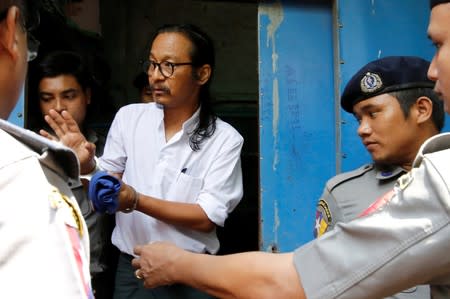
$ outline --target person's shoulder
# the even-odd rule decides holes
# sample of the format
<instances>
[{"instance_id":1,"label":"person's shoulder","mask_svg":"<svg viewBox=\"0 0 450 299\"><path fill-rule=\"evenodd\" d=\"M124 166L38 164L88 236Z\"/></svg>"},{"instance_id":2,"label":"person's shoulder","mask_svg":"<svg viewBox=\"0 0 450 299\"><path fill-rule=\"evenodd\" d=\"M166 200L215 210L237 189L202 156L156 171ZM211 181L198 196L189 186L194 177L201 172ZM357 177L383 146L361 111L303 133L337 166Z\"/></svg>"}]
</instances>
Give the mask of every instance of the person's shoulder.
<instances>
[{"instance_id":1,"label":"person's shoulder","mask_svg":"<svg viewBox=\"0 0 450 299\"><path fill-rule=\"evenodd\" d=\"M243 138L239 132L230 124L217 117L216 122L216 132L221 135L223 136L227 136L231 138L235 138L235 139L240 141L243 142Z\"/></svg>"},{"instance_id":2,"label":"person's shoulder","mask_svg":"<svg viewBox=\"0 0 450 299\"><path fill-rule=\"evenodd\" d=\"M435 169L432 171L428 171L429 175L434 177L438 173L437 177L439 176L450 184L450 133L443 133L434 136L425 141L421 147L413 163L413 169L422 167L426 168ZM407 176L403 176L401 181L404 186L407 180L408 182L411 175ZM425 160L428 163L424 163Z\"/></svg>"},{"instance_id":3,"label":"person's shoulder","mask_svg":"<svg viewBox=\"0 0 450 299\"><path fill-rule=\"evenodd\" d=\"M374 170L374 164L370 163L369 164L365 164L358 168L347 172L341 173L333 177L327 181L326 186L327 190L330 192L338 186L344 183L346 183L355 180L359 178L370 171Z\"/></svg>"},{"instance_id":4,"label":"person's shoulder","mask_svg":"<svg viewBox=\"0 0 450 299\"><path fill-rule=\"evenodd\" d=\"M134 111L132 112L147 111L153 110L156 106L154 103L133 103L122 106L123 107L119 108L118 113L124 113Z\"/></svg>"},{"instance_id":5,"label":"person's shoulder","mask_svg":"<svg viewBox=\"0 0 450 299\"><path fill-rule=\"evenodd\" d=\"M2 131L2 138L9 139L10 149L15 150L15 155L21 155L25 157L35 156L39 160L41 164L47 165L56 172L63 176L73 180L78 180L79 168L78 160L74 152L69 148L57 142L49 140L31 131L14 125L0 119L0 131Z\"/></svg>"},{"instance_id":6,"label":"person's shoulder","mask_svg":"<svg viewBox=\"0 0 450 299\"><path fill-rule=\"evenodd\" d=\"M0 155L0 168L16 162L17 161L23 160L31 156L36 156L36 153L31 150L22 143L7 132L3 128L0 123L0 143L2 146L2 155Z\"/></svg>"},{"instance_id":7,"label":"person's shoulder","mask_svg":"<svg viewBox=\"0 0 450 299\"><path fill-rule=\"evenodd\" d=\"M130 103L132 104L128 104L121 107L116 114L115 119L119 119L124 120L128 123L133 120L135 120L139 119L139 116L143 114L157 115L158 113L162 114L162 109L158 107L155 103Z\"/></svg>"},{"instance_id":8,"label":"person's shoulder","mask_svg":"<svg viewBox=\"0 0 450 299\"><path fill-rule=\"evenodd\" d=\"M450 151L448 151L450 148L450 133L441 133L430 138L425 141L422 145L413 163L413 167L416 167L421 164L422 161L425 156L429 156L433 154L440 155L436 153L442 152L440 154L450 155Z\"/></svg>"}]
</instances>

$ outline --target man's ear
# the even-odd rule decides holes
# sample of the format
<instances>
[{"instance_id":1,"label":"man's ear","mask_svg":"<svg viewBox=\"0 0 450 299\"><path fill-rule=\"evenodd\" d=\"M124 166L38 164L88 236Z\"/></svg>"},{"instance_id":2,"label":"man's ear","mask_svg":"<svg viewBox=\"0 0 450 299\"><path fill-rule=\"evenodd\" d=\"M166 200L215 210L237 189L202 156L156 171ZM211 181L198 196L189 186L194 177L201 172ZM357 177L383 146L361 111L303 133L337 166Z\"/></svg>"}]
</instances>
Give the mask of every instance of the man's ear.
<instances>
[{"instance_id":1,"label":"man's ear","mask_svg":"<svg viewBox=\"0 0 450 299\"><path fill-rule=\"evenodd\" d=\"M417 116L417 122L420 123L424 123L431 118L433 110L433 103L430 98L423 96L417 99L415 104Z\"/></svg>"},{"instance_id":2,"label":"man's ear","mask_svg":"<svg viewBox=\"0 0 450 299\"><path fill-rule=\"evenodd\" d=\"M11 6L8 10L6 18L0 23L0 52L4 55L8 55L15 61L20 54L18 46L18 42L17 29L19 22L19 13L20 15L19 9L15 6Z\"/></svg>"},{"instance_id":3,"label":"man's ear","mask_svg":"<svg viewBox=\"0 0 450 299\"><path fill-rule=\"evenodd\" d=\"M209 64L205 64L196 70L196 79L199 85L204 85L210 79L211 75L211 67Z\"/></svg>"}]
</instances>

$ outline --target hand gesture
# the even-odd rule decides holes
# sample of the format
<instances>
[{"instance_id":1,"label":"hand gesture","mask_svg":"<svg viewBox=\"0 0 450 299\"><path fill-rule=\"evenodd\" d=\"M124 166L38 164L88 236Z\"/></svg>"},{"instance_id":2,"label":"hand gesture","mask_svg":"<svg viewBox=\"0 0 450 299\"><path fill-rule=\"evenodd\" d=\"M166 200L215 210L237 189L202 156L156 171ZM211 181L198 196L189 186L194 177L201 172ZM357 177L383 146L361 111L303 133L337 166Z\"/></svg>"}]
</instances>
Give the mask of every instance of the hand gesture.
<instances>
[{"instance_id":1,"label":"hand gesture","mask_svg":"<svg viewBox=\"0 0 450 299\"><path fill-rule=\"evenodd\" d=\"M55 110L51 109L47 115L45 115L44 119L53 130L56 136L54 136L44 130L40 130L40 134L45 137L52 140L59 140L61 143L70 148L76 153L80 163L80 173L82 174L89 173L95 166L94 155L95 157L95 144L88 141L82 133L77 123L67 111L63 111L60 113Z\"/></svg>"}]
</instances>

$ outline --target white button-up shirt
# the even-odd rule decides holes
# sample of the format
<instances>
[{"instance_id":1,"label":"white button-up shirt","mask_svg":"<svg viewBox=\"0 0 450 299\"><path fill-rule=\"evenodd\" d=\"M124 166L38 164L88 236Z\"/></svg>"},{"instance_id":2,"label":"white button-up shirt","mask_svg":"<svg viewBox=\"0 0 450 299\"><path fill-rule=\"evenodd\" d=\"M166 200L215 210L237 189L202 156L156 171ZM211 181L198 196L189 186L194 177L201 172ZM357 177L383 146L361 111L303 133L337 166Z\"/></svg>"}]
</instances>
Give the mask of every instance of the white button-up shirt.
<instances>
[{"instance_id":1,"label":"white button-up shirt","mask_svg":"<svg viewBox=\"0 0 450 299\"><path fill-rule=\"evenodd\" d=\"M210 220L218 225L223 226L228 215L237 205L243 196L242 176L240 155L244 139L233 127L217 118L216 129L213 135L203 141L198 151L193 151L189 145L189 134L198 124L199 110L183 124L182 129L166 143L162 108L156 103L127 105L119 110L111 126L100 165L102 169L112 172L123 173L123 181L132 186L140 193L161 199L200 205ZM138 211L128 214L116 213L116 226L113 232L112 241L122 252L133 254L134 246L154 241L170 241L182 248L192 251L216 253L220 247L215 231L205 233L165 223Z\"/></svg>"}]
</instances>

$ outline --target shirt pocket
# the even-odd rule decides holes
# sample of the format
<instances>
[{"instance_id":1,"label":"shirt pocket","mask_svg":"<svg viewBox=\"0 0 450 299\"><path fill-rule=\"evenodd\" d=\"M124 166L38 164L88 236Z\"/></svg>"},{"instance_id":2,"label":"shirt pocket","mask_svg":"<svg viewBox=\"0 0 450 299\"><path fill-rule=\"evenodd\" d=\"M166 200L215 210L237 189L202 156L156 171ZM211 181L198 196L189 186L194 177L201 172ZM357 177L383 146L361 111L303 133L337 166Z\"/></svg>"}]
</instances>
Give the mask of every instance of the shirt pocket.
<instances>
[{"instance_id":1,"label":"shirt pocket","mask_svg":"<svg viewBox=\"0 0 450 299\"><path fill-rule=\"evenodd\" d=\"M201 189L203 185L203 179L191 176L184 173L180 172L177 176L170 188L166 198L169 200L187 203L196 203L198 197L200 193Z\"/></svg>"}]
</instances>

